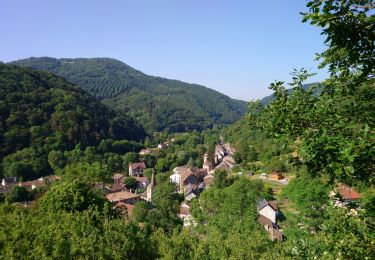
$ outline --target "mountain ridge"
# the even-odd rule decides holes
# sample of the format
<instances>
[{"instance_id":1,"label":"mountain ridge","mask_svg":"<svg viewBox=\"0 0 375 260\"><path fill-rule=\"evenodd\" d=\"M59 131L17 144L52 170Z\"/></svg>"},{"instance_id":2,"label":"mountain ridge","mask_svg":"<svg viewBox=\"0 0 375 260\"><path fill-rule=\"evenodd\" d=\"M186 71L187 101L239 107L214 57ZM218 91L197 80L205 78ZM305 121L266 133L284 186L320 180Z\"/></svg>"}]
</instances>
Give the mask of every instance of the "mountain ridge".
<instances>
[{"instance_id":1,"label":"mountain ridge","mask_svg":"<svg viewBox=\"0 0 375 260\"><path fill-rule=\"evenodd\" d=\"M150 131L161 131L167 129L173 132L200 130L218 125L227 125L233 123L244 115L247 110L247 102L233 99L217 91L198 84L187 83L174 79L168 79L157 76L150 76L118 60L110 58L63 58L59 59L48 57L37 58L31 58L10 62L18 66L31 67L38 70L46 70L62 77L78 85L104 103L112 107L128 113L139 120Z\"/></svg>"}]
</instances>

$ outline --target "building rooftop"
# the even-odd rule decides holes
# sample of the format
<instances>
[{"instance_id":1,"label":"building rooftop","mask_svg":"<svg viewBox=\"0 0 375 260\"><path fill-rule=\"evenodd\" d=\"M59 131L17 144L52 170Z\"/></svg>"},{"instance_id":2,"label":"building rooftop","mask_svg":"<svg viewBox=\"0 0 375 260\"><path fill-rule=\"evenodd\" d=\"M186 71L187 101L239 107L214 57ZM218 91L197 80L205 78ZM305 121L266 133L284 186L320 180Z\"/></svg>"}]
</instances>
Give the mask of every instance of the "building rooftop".
<instances>
[{"instance_id":1,"label":"building rooftop","mask_svg":"<svg viewBox=\"0 0 375 260\"><path fill-rule=\"evenodd\" d=\"M139 196L141 195L133 193L126 191L120 191L122 192L117 192L109 194L105 197L110 201L113 202L117 202L133 198L141 197Z\"/></svg>"}]
</instances>

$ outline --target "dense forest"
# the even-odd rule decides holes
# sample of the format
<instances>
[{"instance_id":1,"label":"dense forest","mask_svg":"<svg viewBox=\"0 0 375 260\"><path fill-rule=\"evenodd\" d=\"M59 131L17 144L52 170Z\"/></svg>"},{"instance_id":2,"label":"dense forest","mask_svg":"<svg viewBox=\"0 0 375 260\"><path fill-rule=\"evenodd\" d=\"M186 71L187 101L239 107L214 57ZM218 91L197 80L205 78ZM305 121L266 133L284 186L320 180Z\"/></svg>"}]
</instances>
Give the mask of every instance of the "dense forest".
<instances>
[{"instance_id":1,"label":"dense forest","mask_svg":"<svg viewBox=\"0 0 375 260\"><path fill-rule=\"evenodd\" d=\"M32 67L39 70L46 70L63 77L79 86L108 105L126 112L140 121L150 132L168 129L172 132L180 132L210 128L214 125L227 125L236 121L246 112L246 102L232 99L218 92L200 85L184 83L184 82L146 75L115 59L104 58L82 59L58 59L45 57L43 58L32 58L16 61L11 63L21 66Z\"/></svg>"},{"instance_id":2,"label":"dense forest","mask_svg":"<svg viewBox=\"0 0 375 260\"><path fill-rule=\"evenodd\" d=\"M47 154L53 150L71 150L78 144L83 146L98 145L100 141L106 139L140 141L146 137L145 130L130 117L114 111L99 102L94 98L78 87L61 78L46 72L40 72L30 69L17 67L13 65L0 64L0 158L3 162L2 172L6 176L22 176L26 179L46 175L50 170L47 161Z\"/></svg>"}]
</instances>

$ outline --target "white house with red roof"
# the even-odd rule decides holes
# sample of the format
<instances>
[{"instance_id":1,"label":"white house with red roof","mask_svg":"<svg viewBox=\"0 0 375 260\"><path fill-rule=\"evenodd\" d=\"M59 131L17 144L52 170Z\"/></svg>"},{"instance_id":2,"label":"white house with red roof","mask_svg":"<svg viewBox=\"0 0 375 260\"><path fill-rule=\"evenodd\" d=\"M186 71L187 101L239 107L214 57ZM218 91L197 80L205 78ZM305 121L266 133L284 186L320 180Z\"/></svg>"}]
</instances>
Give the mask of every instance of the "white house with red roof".
<instances>
[{"instance_id":1,"label":"white house with red roof","mask_svg":"<svg viewBox=\"0 0 375 260\"><path fill-rule=\"evenodd\" d=\"M142 163L133 163L129 164L129 175L135 177L143 177L144 175L144 171L146 168L146 166L144 162L140 162Z\"/></svg>"},{"instance_id":2,"label":"white house with red roof","mask_svg":"<svg viewBox=\"0 0 375 260\"><path fill-rule=\"evenodd\" d=\"M279 211L277 207L274 202L267 201L264 199L263 199L259 201L258 206L258 213L263 216L267 218L273 222L271 223L275 223L276 225L277 219L278 214L279 216Z\"/></svg>"}]
</instances>

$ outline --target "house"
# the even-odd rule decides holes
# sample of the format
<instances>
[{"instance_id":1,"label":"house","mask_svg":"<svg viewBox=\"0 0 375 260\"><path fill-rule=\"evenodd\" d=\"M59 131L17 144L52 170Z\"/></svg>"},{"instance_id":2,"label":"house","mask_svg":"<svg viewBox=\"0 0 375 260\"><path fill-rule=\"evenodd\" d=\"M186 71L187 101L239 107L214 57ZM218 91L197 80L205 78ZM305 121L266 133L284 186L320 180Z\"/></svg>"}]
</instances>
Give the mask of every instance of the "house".
<instances>
[{"instance_id":1,"label":"house","mask_svg":"<svg viewBox=\"0 0 375 260\"><path fill-rule=\"evenodd\" d=\"M234 159L230 156L225 156L220 163L215 169L223 169L229 171L232 169L235 163Z\"/></svg>"},{"instance_id":2,"label":"house","mask_svg":"<svg viewBox=\"0 0 375 260\"><path fill-rule=\"evenodd\" d=\"M109 186L105 187L105 192L106 194L119 192L121 191L125 191L126 189L125 185L122 183L115 183Z\"/></svg>"},{"instance_id":3,"label":"house","mask_svg":"<svg viewBox=\"0 0 375 260\"><path fill-rule=\"evenodd\" d=\"M146 168L146 166L144 162L140 162L142 163L131 163L129 166L129 175L135 177L143 177L144 171Z\"/></svg>"},{"instance_id":4,"label":"house","mask_svg":"<svg viewBox=\"0 0 375 260\"><path fill-rule=\"evenodd\" d=\"M343 206L347 205L351 203L356 203L361 197L361 196L355 189L344 184L340 184L335 190L330 192L329 196L331 199L335 199L336 197L336 201L335 205L338 206Z\"/></svg>"},{"instance_id":5,"label":"house","mask_svg":"<svg viewBox=\"0 0 375 260\"><path fill-rule=\"evenodd\" d=\"M203 169L192 169L192 171L196 176L198 178L199 182L203 182L204 181L204 177L207 176L208 172L206 169L202 168Z\"/></svg>"},{"instance_id":6,"label":"house","mask_svg":"<svg viewBox=\"0 0 375 260\"><path fill-rule=\"evenodd\" d=\"M260 199L262 200L259 200L257 208L258 210L259 215L263 216L269 219L272 223L276 224L277 220L277 216L278 217L280 212L279 211L275 203L273 202L266 201L265 199Z\"/></svg>"},{"instance_id":7,"label":"house","mask_svg":"<svg viewBox=\"0 0 375 260\"><path fill-rule=\"evenodd\" d=\"M44 186L44 181L42 181L38 179L39 180L28 181L24 182L20 182L18 185L22 187L24 187L28 189L33 190L40 187Z\"/></svg>"},{"instance_id":8,"label":"house","mask_svg":"<svg viewBox=\"0 0 375 260\"><path fill-rule=\"evenodd\" d=\"M180 193L184 193L184 186L185 186L189 184L193 184L197 185L199 182L199 176L203 176L204 172L207 173L204 171L199 172L197 169L191 169L185 166L181 167L177 167L173 170L174 172L170 177L170 181L176 184L178 188L178 192Z\"/></svg>"},{"instance_id":9,"label":"house","mask_svg":"<svg viewBox=\"0 0 375 260\"><path fill-rule=\"evenodd\" d=\"M209 154L205 153L203 159L203 169L206 169L207 172L211 171L213 168L213 166L212 161L211 163L208 159L208 155Z\"/></svg>"},{"instance_id":10,"label":"house","mask_svg":"<svg viewBox=\"0 0 375 260\"><path fill-rule=\"evenodd\" d=\"M149 183L149 181L147 177L134 177L134 178L137 182L137 188L146 188Z\"/></svg>"},{"instance_id":11,"label":"house","mask_svg":"<svg viewBox=\"0 0 375 260\"><path fill-rule=\"evenodd\" d=\"M180 209L178 215L181 219L183 219L188 216L190 215L190 205L186 203L183 203L180 205Z\"/></svg>"},{"instance_id":12,"label":"house","mask_svg":"<svg viewBox=\"0 0 375 260\"><path fill-rule=\"evenodd\" d=\"M283 240L283 235L276 224L266 217L261 215L259 215L258 218L258 223L264 227L270 234L271 238L272 241L276 240L281 241Z\"/></svg>"},{"instance_id":13,"label":"house","mask_svg":"<svg viewBox=\"0 0 375 260\"><path fill-rule=\"evenodd\" d=\"M139 153L139 155L146 155L150 154L151 150L147 149L142 149Z\"/></svg>"},{"instance_id":14,"label":"house","mask_svg":"<svg viewBox=\"0 0 375 260\"><path fill-rule=\"evenodd\" d=\"M146 199L149 203L150 202L152 201L152 197L154 189L156 185L156 182L155 177L153 172L151 179L151 182L148 184L146 192Z\"/></svg>"},{"instance_id":15,"label":"house","mask_svg":"<svg viewBox=\"0 0 375 260\"><path fill-rule=\"evenodd\" d=\"M215 148L215 153L214 158L215 164L219 164L221 161L226 155L224 148L223 149L222 145L217 145Z\"/></svg>"},{"instance_id":16,"label":"house","mask_svg":"<svg viewBox=\"0 0 375 260\"><path fill-rule=\"evenodd\" d=\"M198 183L196 193L199 195L202 191L203 193L203 191L206 187L205 183L203 182L199 182L201 183Z\"/></svg>"},{"instance_id":17,"label":"house","mask_svg":"<svg viewBox=\"0 0 375 260\"><path fill-rule=\"evenodd\" d=\"M192 184L190 183L185 186L184 185L184 190L185 200L190 202L192 199L197 197L196 193L197 191L198 185Z\"/></svg>"},{"instance_id":18,"label":"house","mask_svg":"<svg viewBox=\"0 0 375 260\"><path fill-rule=\"evenodd\" d=\"M276 202L268 201L264 200L266 199L260 199L257 206L258 212L258 223L262 225L270 234L272 241L277 240L281 241L283 240L283 236L277 225L277 219L280 214L280 212L275 203Z\"/></svg>"},{"instance_id":19,"label":"house","mask_svg":"<svg viewBox=\"0 0 375 260\"><path fill-rule=\"evenodd\" d=\"M170 143L168 142L164 142L160 144L158 144L157 148L162 149L166 149L168 147Z\"/></svg>"},{"instance_id":20,"label":"house","mask_svg":"<svg viewBox=\"0 0 375 260\"><path fill-rule=\"evenodd\" d=\"M361 197L361 195L353 188L346 185L340 185L337 189L338 194L340 195L341 199L344 203L348 203L356 201L360 199Z\"/></svg>"},{"instance_id":21,"label":"house","mask_svg":"<svg viewBox=\"0 0 375 260\"><path fill-rule=\"evenodd\" d=\"M112 178L114 184L118 184L123 182L124 175L119 173L117 173L113 175Z\"/></svg>"},{"instance_id":22,"label":"house","mask_svg":"<svg viewBox=\"0 0 375 260\"><path fill-rule=\"evenodd\" d=\"M271 175L271 179L277 181L284 179L284 177L282 173L280 172L275 171L275 173L274 171Z\"/></svg>"},{"instance_id":23,"label":"house","mask_svg":"<svg viewBox=\"0 0 375 260\"><path fill-rule=\"evenodd\" d=\"M193 184L197 185L199 182L199 181L198 177L195 175L196 174L189 169L187 170L181 174L180 190L183 191L184 188L183 187L189 184Z\"/></svg>"},{"instance_id":24,"label":"house","mask_svg":"<svg viewBox=\"0 0 375 260\"><path fill-rule=\"evenodd\" d=\"M175 183L178 188L179 193L185 193L185 191L184 187L187 185L191 184L196 186L200 183L204 183L204 179L207 175L208 174L206 169L189 168L185 166L181 166L183 167L177 167L173 170L174 172L170 177L170 181L174 183Z\"/></svg>"},{"instance_id":25,"label":"house","mask_svg":"<svg viewBox=\"0 0 375 260\"><path fill-rule=\"evenodd\" d=\"M174 183L179 186L181 182L181 174L188 169L186 166L181 166L183 167L176 167L173 169L173 173L170 177L170 182Z\"/></svg>"},{"instance_id":26,"label":"house","mask_svg":"<svg viewBox=\"0 0 375 260\"><path fill-rule=\"evenodd\" d=\"M179 214L178 212L178 217L182 219L183 221L183 226L186 227L191 225L196 226L197 224L194 220L190 213L190 206L187 202L183 202L180 207Z\"/></svg>"},{"instance_id":27,"label":"house","mask_svg":"<svg viewBox=\"0 0 375 260\"><path fill-rule=\"evenodd\" d=\"M58 181L62 178L60 176L54 175L48 175L50 176L45 176L38 179L38 180L42 181L46 184L50 184L56 181Z\"/></svg>"},{"instance_id":28,"label":"house","mask_svg":"<svg viewBox=\"0 0 375 260\"><path fill-rule=\"evenodd\" d=\"M208 172L212 170L213 169L213 165L212 162L206 161L208 162L204 162L203 165L203 169L204 169Z\"/></svg>"},{"instance_id":29,"label":"house","mask_svg":"<svg viewBox=\"0 0 375 260\"><path fill-rule=\"evenodd\" d=\"M17 177L5 177L7 178L3 178L2 181L2 186L11 185L15 185L17 182Z\"/></svg>"},{"instance_id":30,"label":"house","mask_svg":"<svg viewBox=\"0 0 375 260\"><path fill-rule=\"evenodd\" d=\"M111 202L118 203L116 202L121 202L129 204L133 204L141 200L141 198L139 194L132 193L127 191L119 191L121 192L117 192L106 195L106 198Z\"/></svg>"}]
</instances>

